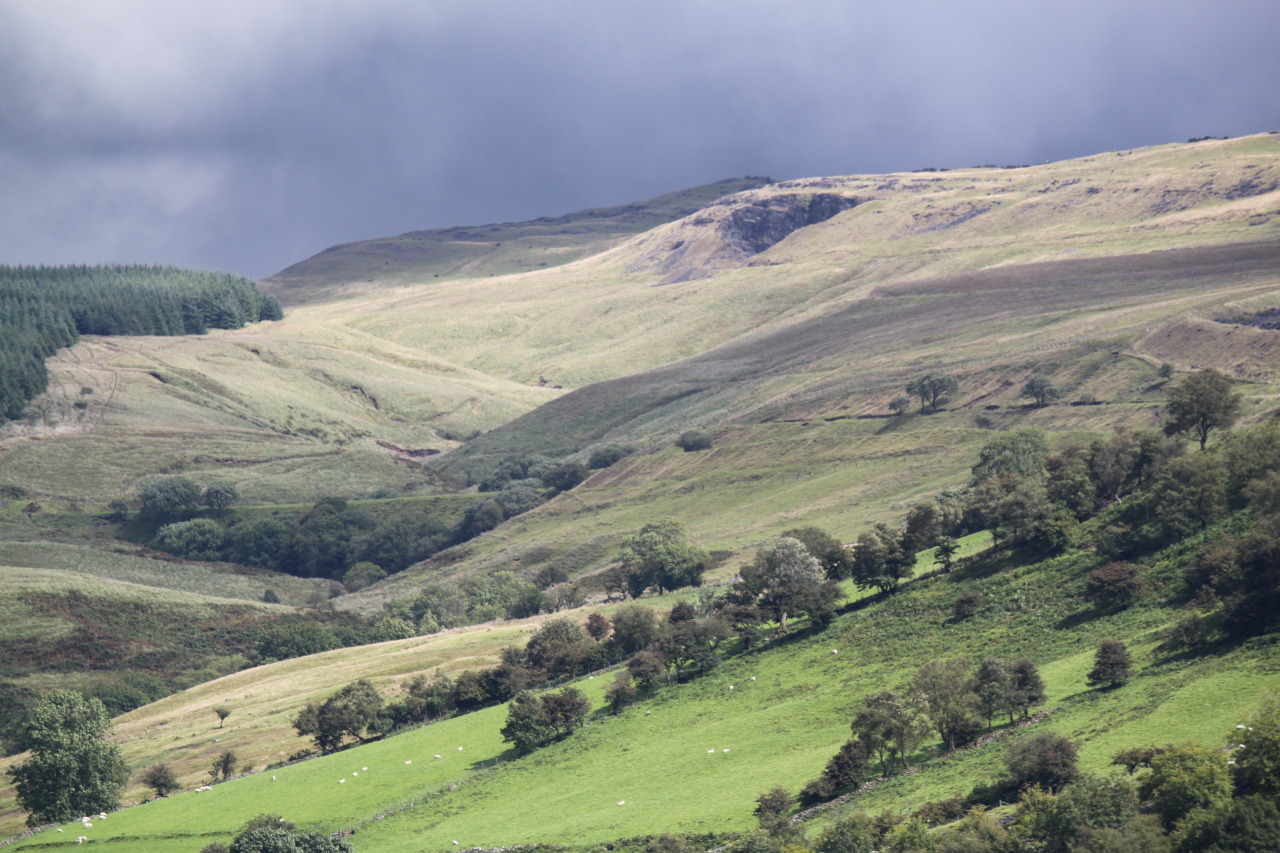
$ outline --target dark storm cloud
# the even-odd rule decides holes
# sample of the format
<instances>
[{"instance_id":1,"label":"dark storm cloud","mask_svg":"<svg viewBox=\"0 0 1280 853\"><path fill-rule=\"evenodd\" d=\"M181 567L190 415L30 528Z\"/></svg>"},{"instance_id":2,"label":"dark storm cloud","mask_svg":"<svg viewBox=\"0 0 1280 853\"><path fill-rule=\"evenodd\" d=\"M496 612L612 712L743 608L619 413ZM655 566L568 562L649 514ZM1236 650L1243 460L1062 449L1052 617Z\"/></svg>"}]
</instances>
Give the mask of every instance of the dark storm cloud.
<instances>
[{"instance_id":1,"label":"dark storm cloud","mask_svg":"<svg viewBox=\"0 0 1280 853\"><path fill-rule=\"evenodd\" d=\"M0 263L143 261L226 268L261 277L333 243L438 226L519 219L629 201L733 175L767 174L780 178L989 163L1037 162L1206 135L1235 135L1280 128L1280 53L1274 49L1280 9L1272 0L1083 2L764 2L760 0L611 2L455 0L246 0L174 3L163 0L7 0L0 14Z\"/></svg>"}]
</instances>

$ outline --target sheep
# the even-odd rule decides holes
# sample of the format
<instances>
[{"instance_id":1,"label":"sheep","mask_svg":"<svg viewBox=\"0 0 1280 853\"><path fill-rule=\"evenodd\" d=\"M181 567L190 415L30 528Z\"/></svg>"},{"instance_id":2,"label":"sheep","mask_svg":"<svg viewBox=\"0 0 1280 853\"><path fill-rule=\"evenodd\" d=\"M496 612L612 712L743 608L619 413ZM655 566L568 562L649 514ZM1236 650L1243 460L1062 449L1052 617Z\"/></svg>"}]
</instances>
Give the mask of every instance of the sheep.
<instances>
[{"instance_id":1,"label":"sheep","mask_svg":"<svg viewBox=\"0 0 1280 853\"><path fill-rule=\"evenodd\" d=\"M616 804L620 806L625 805L625 800L621 800Z\"/></svg>"},{"instance_id":2,"label":"sheep","mask_svg":"<svg viewBox=\"0 0 1280 853\"><path fill-rule=\"evenodd\" d=\"M406 765L410 765L412 762L411 760L407 760L404 762Z\"/></svg>"},{"instance_id":3,"label":"sheep","mask_svg":"<svg viewBox=\"0 0 1280 853\"><path fill-rule=\"evenodd\" d=\"M345 783L346 779L345 778L339 780L339 784Z\"/></svg>"},{"instance_id":4,"label":"sheep","mask_svg":"<svg viewBox=\"0 0 1280 853\"><path fill-rule=\"evenodd\" d=\"M83 844L88 840L87 836L79 836L76 840L76 844Z\"/></svg>"},{"instance_id":5,"label":"sheep","mask_svg":"<svg viewBox=\"0 0 1280 853\"><path fill-rule=\"evenodd\" d=\"M756 677L755 676L751 676L750 679L752 682L756 681Z\"/></svg>"},{"instance_id":6,"label":"sheep","mask_svg":"<svg viewBox=\"0 0 1280 853\"><path fill-rule=\"evenodd\" d=\"M730 749L727 748L723 749L722 750L723 753L727 753L730 752Z\"/></svg>"},{"instance_id":7,"label":"sheep","mask_svg":"<svg viewBox=\"0 0 1280 853\"><path fill-rule=\"evenodd\" d=\"M715 748L707 750L708 755L709 754L714 754L715 752Z\"/></svg>"},{"instance_id":8,"label":"sheep","mask_svg":"<svg viewBox=\"0 0 1280 853\"><path fill-rule=\"evenodd\" d=\"M368 768L369 767L365 766L361 768L361 771L368 771Z\"/></svg>"},{"instance_id":9,"label":"sheep","mask_svg":"<svg viewBox=\"0 0 1280 853\"><path fill-rule=\"evenodd\" d=\"M831 652L834 655L838 654L838 649L832 649Z\"/></svg>"},{"instance_id":10,"label":"sheep","mask_svg":"<svg viewBox=\"0 0 1280 853\"><path fill-rule=\"evenodd\" d=\"M435 757L436 759L440 759L443 757L439 754L435 754L434 758Z\"/></svg>"},{"instance_id":11,"label":"sheep","mask_svg":"<svg viewBox=\"0 0 1280 853\"><path fill-rule=\"evenodd\" d=\"M458 749L458 751L463 751L463 747L461 746L459 746Z\"/></svg>"}]
</instances>

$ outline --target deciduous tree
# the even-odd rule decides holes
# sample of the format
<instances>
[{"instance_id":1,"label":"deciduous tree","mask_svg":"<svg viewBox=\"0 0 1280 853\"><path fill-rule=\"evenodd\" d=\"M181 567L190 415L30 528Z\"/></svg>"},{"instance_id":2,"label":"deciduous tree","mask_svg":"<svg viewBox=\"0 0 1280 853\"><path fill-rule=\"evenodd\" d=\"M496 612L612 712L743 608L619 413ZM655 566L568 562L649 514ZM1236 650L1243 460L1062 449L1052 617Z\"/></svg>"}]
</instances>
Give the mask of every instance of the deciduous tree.
<instances>
[{"instance_id":1,"label":"deciduous tree","mask_svg":"<svg viewBox=\"0 0 1280 853\"><path fill-rule=\"evenodd\" d=\"M31 751L31 757L7 771L15 787L19 806L30 813L27 820L29 826L68 821L85 814L116 810L128 776L128 770L119 748L105 739L112 726L105 708L99 700L74 691L58 690L45 695L31 708L22 735L22 745Z\"/></svg>"},{"instance_id":2,"label":"deciduous tree","mask_svg":"<svg viewBox=\"0 0 1280 853\"><path fill-rule=\"evenodd\" d=\"M905 387L906 393L921 398L921 412L936 412L944 401L947 394L953 393L958 390L958 384L955 378L949 375L935 372L912 380Z\"/></svg>"},{"instance_id":3,"label":"deciduous tree","mask_svg":"<svg viewBox=\"0 0 1280 853\"><path fill-rule=\"evenodd\" d=\"M1044 375L1034 375L1026 382L1021 391L1021 396L1031 398L1035 400L1037 407L1043 407L1060 396L1059 391L1050 378Z\"/></svg>"},{"instance_id":4,"label":"deciduous tree","mask_svg":"<svg viewBox=\"0 0 1280 853\"><path fill-rule=\"evenodd\" d=\"M1094 666L1088 675L1087 685L1092 686L1104 686L1114 688L1124 685L1131 677L1131 660L1127 647L1123 642L1114 640L1103 640L1096 653Z\"/></svg>"},{"instance_id":5,"label":"deciduous tree","mask_svg":"<svg viewBox=\"0 0 1280 853\"><path fill-rule=\"evenodd\" d=\"M1169 400L1163 412L1163 430L1166 435L1190 434L1199 441L1200 449L1204 450L1209 436L1214 432L1230 428L1239 417L1243 395L1232 390L1232 380L1224 374L1212 368L1206 368L1188 376L1169 391Z\"/></svg>"}]
</instances>

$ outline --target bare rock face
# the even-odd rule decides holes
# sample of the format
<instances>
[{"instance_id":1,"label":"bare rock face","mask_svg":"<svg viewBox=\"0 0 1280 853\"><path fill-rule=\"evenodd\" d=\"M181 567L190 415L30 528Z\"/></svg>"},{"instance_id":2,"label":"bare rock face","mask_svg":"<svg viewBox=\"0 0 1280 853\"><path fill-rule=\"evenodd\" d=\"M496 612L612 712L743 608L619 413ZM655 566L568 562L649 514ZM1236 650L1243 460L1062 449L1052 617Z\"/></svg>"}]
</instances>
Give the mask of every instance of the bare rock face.
<instances>
[{"instance_id":1,"label":"bare rock face","mask_svg":"<svg viewBox=\"0 0 1280 853\"><path fill-rule=\"evenodd\" d=\"M650 246L647 254L651 263L636 266L655 266L667 273L657 284L669 284L706 277L718 271L744 266L755 256L775 245L799 229L825 221L859 204L861 199L834 193L802 193L771 195L759 193L741 193L721 200L698 214L676 224L658 244Z\"/></svg>"},{"instance_id":2,"label":"bare rock face","mask_svg":"<svg viewBox=\"0 0 1280 853\"><path fill-rule=\"evenodd\" d=\"M793 195L769 197L761 203L737 208L721 223L720 230L725 243L750 256L765 251L798 229L825 221L845 210L857 205L857 199L829 193L807 196Z\"/></svg>"}]
</instances>

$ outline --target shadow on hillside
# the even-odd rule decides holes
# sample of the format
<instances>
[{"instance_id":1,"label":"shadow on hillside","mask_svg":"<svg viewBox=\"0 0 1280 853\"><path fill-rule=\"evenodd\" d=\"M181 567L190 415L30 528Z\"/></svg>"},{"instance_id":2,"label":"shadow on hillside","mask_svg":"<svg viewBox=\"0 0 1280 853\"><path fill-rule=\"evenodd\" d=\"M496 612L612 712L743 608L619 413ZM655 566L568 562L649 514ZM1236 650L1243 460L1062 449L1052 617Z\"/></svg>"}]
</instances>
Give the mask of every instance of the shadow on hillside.
<instances>
[{"instance_id":1,"label":"shadow on hillside","mask_svg":"<svg viewBox=\"0 0 1280 853\"><path fill-rule=\"evenodd\" d=\"M1096 607L1088 607L1063 617L1054 627L1059 630L1068 630L1076 628L1116 611L1108 609L1104 610Z\"/></svg>"},{"instance_id":2,"label":"shadow on hillside","mask_svg":"<svg viewBox=\"0 0 1280 853\"><path fill-rule=\"evenodd\" d=\"M994 547L956 562L949 577L956 581L975 580L990 577L1005 570L1015 568L1025 564L1027 556L1019 551L997 551Z\"/></svg>"}]
</instances>

